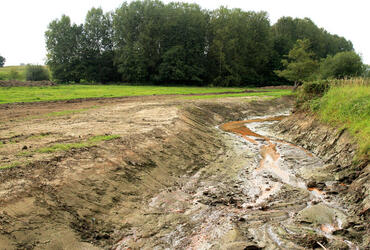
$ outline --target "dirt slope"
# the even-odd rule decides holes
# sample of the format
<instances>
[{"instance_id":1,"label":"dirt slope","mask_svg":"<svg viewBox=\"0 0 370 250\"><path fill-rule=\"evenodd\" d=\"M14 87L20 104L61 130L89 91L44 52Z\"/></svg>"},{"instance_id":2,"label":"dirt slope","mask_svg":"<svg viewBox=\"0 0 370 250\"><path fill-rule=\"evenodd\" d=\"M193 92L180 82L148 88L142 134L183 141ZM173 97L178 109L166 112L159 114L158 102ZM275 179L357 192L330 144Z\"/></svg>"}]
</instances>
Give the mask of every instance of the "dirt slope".
<instances>
[{"instance_id":1,"label":"dirt slope","mask_svg":"<svg viewBox=\"0 0 370 250\"><path fill-rule=\"evenodd\" d=\"M122 236L122 232L131 226L124 222L144 206L146 201L165 188L175 187L185 175L189 175L225 154L226 147L221 137L215 133L215 125L231 119L236 120L249 113L253 114L273 112L281 107L290 106L289 101L268 103L248 102L248 98L235 98L222 101L185 101L156 99L149 97L127 101L121 100L72 103L66 103L66 108L57 103L14 105L10 107L2 107L0 130L0 165L8 167L15 165L19 167L0 170L0 231L0 249L90 249L113 246ZM94 136L108 135L118 135L119 138L65 151L45 152L41 150L56 144L73 144L84 143ZM79 111L75 113L52 113L71 109Z\"/></svg>"}]
</instances>

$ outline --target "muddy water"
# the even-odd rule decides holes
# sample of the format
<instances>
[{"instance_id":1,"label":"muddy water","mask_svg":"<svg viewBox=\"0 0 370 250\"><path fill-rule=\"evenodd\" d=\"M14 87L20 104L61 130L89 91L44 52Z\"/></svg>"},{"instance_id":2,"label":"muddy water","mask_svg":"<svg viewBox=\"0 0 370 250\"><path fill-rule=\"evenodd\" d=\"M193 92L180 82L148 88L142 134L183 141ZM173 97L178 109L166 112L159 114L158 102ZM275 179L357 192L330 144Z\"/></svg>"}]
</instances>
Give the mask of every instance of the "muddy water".
<instances>
[{"instance_id":1,"label":"muddy water","mask_svg":"<svg viewBox=\"0 0 370 250\"><path fill-rule=\"evenodd\" d=\"M271 249L291 249L324 248L358 249L354 243L336 233L346 226L346 210L327 192L334 183L309 183L310 174L323 166L323 162L308 151L274 136L270 126L285 116L259 117L244 121L229 122L219 127L228 147L227 152L221 152L218 160L189 176L184 176L177 186L169 187L150 199L143 210L139 210L132 216L123 220L126 228L121 232L122 236L115 246L115 249Z\"/></svg>"}]
</instances>

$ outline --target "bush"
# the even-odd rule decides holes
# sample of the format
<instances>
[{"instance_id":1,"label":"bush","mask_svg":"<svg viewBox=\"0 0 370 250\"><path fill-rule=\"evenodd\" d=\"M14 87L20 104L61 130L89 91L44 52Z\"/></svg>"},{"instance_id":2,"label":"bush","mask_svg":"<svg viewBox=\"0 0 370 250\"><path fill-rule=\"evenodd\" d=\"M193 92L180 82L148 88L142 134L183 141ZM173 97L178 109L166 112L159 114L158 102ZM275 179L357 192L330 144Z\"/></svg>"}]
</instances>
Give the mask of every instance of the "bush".
<instances>
[{"instance_id":1,"label":"bush","mask_svg":"<svg viewBox=\"0 0 370 250\"><path fill-rule=\"evenodd\" d=\"M348 51L346 52L342 52L338 53L334 56L329 56L321 62L320 67L320 74L323 79L334 78L344 78L356 76L360 76L364 71L364 66L361 59L359 55L352 51Z\"/></svg>"},{"instance_id":2,"label":"bush","mask_svg":"<svg viewBox=\"0 0 370 250\"><path fill-rule=\"evenodd\" d=\"M326 80L319 80L321 81L306 82L301 86L298 88L297 95L297 106L301 108L305 109L310 106L310 102L313 100L321 97L329 90L330 86L330 82Z\"/></svg>"},{"instance_id":3,"label":"bush","mask_svg":"<svg viewBox=\"0 0 370 250\"><path fill-rule=\"evenodd\" d=\"M29 81L36 81L49 80L50 78L48 70L43 66L39 65L27 65L26 70L26 80Z\"/></svg>"}]
</instances>

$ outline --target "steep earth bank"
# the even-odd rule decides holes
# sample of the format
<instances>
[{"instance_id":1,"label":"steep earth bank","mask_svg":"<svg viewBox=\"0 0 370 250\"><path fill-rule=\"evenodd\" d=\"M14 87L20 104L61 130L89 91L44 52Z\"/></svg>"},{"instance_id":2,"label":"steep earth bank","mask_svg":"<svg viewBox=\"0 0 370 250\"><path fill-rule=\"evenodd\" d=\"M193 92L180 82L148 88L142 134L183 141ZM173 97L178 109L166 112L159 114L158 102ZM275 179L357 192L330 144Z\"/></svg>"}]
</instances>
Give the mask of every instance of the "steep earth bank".
<instances>
[{"instance_id":1,"label":"steep earth bank","mask_svg":"<svg viewBox=\"0 0 370 250\"><path fill-rule=\"evenodd\" d=\"M358 160L356 156L357 147L355 142L348 132L322 123L315 115L303 112L297 112L278 123L275 128L276 131L288 140L295 144L299 145L312 152L323 160L325 164L321 168L311 172L309 177L311 180L310 186L315 187L320 187L324 191L330 192L339 197L342 203L350 210L351 220L347 227L336 233L347 235L358 239L361 243L361 249L367 249L370 245L370 217L370 167L368 159L364 159ZM324 184L329 182L339 183L340 185L331 190Z\"/></svg>"}]
</instances>

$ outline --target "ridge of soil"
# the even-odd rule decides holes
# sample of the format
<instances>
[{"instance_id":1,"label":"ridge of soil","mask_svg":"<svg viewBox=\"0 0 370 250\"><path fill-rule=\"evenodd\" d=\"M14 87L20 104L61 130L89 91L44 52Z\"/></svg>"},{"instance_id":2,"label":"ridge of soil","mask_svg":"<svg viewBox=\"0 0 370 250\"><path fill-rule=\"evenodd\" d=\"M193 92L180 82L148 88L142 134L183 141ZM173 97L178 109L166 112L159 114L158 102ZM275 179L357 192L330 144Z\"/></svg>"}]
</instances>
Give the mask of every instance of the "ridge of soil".
<instances>
[{"instance_id":1,"label":"ridge of soil","mask_svg":"<svg viewBox=\"0 0 370 250\"><path fill-rule=\"evenodd\" d=\"M0 80L0 87L18 87L20 86L25 87L44 86L56 86L57 84L51 81L27 81L9 80Z\"/></svg>"}]
</instances>

